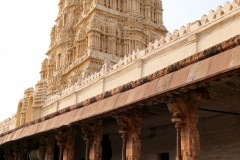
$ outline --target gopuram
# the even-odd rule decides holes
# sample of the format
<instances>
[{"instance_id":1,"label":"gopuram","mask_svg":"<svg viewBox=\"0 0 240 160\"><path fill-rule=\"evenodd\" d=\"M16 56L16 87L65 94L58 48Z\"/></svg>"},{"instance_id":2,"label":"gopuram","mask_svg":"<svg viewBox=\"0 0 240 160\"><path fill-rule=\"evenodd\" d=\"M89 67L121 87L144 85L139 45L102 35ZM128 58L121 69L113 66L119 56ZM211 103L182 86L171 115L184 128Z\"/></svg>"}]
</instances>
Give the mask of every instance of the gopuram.
<instances>
[{"instance_id":1,"label":"gopuram","mask_svg":"<svg viewBox=\"0 0 240 160\"><path fill-rule=\"evenodd\" d=\"M0 123L0 160L163 160L237 160L240 156L240 25L240 0L234 0L216 8L196 21L188 24L170 34L165 27L162 19L163 9L161 0L59 0L59 11L55 26L51 30L51 43L46 54L47 58L41 63L40 79L34 87L26 89L22 98L16 106L18 113Z\"/></svg>"}]
</instances>

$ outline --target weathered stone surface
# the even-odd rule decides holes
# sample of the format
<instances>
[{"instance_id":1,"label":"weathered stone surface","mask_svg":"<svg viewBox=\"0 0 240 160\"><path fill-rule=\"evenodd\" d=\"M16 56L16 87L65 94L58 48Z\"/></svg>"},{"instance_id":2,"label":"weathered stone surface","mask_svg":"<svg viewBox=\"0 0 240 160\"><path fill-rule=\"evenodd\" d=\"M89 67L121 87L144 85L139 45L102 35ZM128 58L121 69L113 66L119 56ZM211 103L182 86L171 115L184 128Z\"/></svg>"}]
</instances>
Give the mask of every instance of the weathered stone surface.
<instances>
[{"instance_id":1,"label":"weathered stone surface","mask_svg":"<svg viewBox=\"0 0 240 160\"><path fill-rule=\"evenodd\" d=\"M101 160L102 158L102 148L101 144L102 140L102 121L100 120L96 120L98 121L95 121L83 124L82 127L82 131L84 134L84 138L86 145L86 158L84 159L91 160Z\"/></svg>"},{"instance_id":2,"label":"weathered stone surface","mask_svg":"<svg viewBox=\"0 0 240 160\"><path fill-rule=\"evenodd\" d=\"M119 131L123 140L122 160L140 160L141 158L141 141L140 137L141 131L141 123L142 111L140 110L134 110L121 114L117 117L117 121L120 128Z\"/></svg>"}]
</instances>

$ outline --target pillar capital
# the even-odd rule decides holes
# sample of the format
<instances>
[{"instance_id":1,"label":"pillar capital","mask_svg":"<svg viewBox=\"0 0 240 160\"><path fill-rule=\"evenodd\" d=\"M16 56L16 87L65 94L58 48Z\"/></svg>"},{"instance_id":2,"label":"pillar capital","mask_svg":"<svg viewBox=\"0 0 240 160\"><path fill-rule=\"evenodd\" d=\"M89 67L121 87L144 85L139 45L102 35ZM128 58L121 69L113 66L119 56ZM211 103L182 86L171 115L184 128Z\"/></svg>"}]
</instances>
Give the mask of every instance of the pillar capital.
<instances>
[{"instance_id":1,"label":"pillar capital","mask_svg":"<svg viewBox=\"0 0 240 160\"><path fill-rule=\"evenodd\" d=\"M169 111L172 113L172 122L175 123L176 130L177 134L177 144L176 148L177 152L176 160L197 160L199 156L200 148L200 138L199 133L197 128L198 118L198 108L196 104L199 101L203 99L208 98L208 94L205 90L201 89L198 90L189 92L184 94L185 95L176 96L170 99L167 103Z\"/></svg>"},{"instance_id":2,"label":"pillar capital","mask_svg":"<svg viewBox=\"0 0 240 160\"><path fill-rule=\"evenodd\" d=\"M134 109L136 110L132 110L121 113L116 116L117 121L119 126L120 127L119 132L120 133L124 136L126 136L134 132L139 132L141 131L141 127L138 126L141 124L142 114L143 116L143 111L140 109Z\"/></svg>"},{"instance_id":3,"label":"pillar capital","mask_svg":"<svg viewBox=\"0 0 240 160\"><path fill-rule=\"evenodd\" d=\"M52 136L47 135L49 136L44 136L43 139L45 143L46 147L46 155L45 160L50 160L54 159L54 149L56 142L55 138L52 134Z\"/></svg>"},{"instance_id":4,"label":"pillar capital","mask_svg":"<svg viewBox=\"0 0 240 160\"><path fill-rule=\"evenodd\" d=\"M66 133L62 132L64 131L59 131L59 133L58 131L56 135L55 133L55 137L57 141L57 143L60 149L64 149L65 148L66 138Z\"/></svg>"},{"instance_id":5,"label":"pillar capital","mask_svg":"<svg viewBox=\"0 0 240 160\"><path fill-rule=\"evenodd\" d=\"M24 150L28 152L29 151L31 150L29 149L32 149L34 145L32 141L31 143L29 140L25 140L21 142L21 146L25 149Z\"/></svg>"},{"instance_id":6,"label":"pillar capital","mask_svg":"<svg viewBox=\"0 0 240 160\"><path fill-rule=\"evenodd\" d=\"M203 99L207 99L209 97L208 92L203 89L199 89L197 90L192 91L185 93L183 94L185 95L176 96L169 99L167 103L169 111L172 113L172 122L176 124L176 127L179 127L183 125L187 125L189 123L197 123L197 119L198 119L196 112L197 112L197 103L203 100Z\"/></svg>"},{"instance_id":7,"label":"pillar capital","mask_svg":"<svg viewBox=\"0 0 240 160\"><path fill-rule=\"evenodd\" d=\"M143 113L144 112L140 109L133 109L135 110L130 110L126 112L120 114L116 117L119 127L120 127L119 132L120 133L123 140L122 155L122 160L132 160L132 159L136 160L140 160L141 158L141 141L140 137L141 131L141 121Z\"/></svg>"},{"instance_id":8,"label":"pillar capital","mask_svg":"<svg viewBox=\"0 0 240 160\"><path fill-rule=\"evenodd\" d=\"M102 148L101 144L102 140L102 127L103 123L102 120L94 120L96 121L87 122L82 125L82 131L84 135L84 139L86 143L86 160L101 160L102 158Z\"/></svg>"},{"instance_id":9,"label":"pillar capital","mask_svg":"<svg viewBox=\"0 0 240 160\"><path fill-rule=\"evenodd\" d=\"M19 143L17 143L13 145L13 154L15 157L15 159L19 160L23 160L24 159L24 155L25 151L21 144Z\"/></svg>"},{"instance_id":10,"label":"pillar capital","mask_svg":"<svg viewBox=\"0 0 240 160\"><path fill-rule=\"evenodd\" d=\"M66 143L66 132L65 132L61 130L62 131L58 131L55 135L56 141L57 139L57 144L59 147L60 151L59 156L59 160L63 160L63 156Z\"/></svg>"},{"instance_id":11,"label":"pillar capital","mask_svg":"<svg viewBox=\"0 0 240 160\"><path fill-rule=\"evenodd\" d=\"M79 130L80 129L76 126L72 126L72 127L62 130L58 131L55 135L55 137L57 141L57 145L59 146L60 152L59 156L59 160L65 159L69 160L73 160L74 159L74 155L75 137L76 134ZM52 150L51 148L50 150Z\"/></svg>"},{"instance_id":12,"label":"pillar capital","mask_svg":"<svg viewBox=\"0 0 240 160\"><path fill-rule=\"evenodd\" d=\"M84 139L87 143L88 140L89 142L95 139L94 138L94 137L100 135L101 137L102 133L102 128L103 122L101 120L97 120L95 121L87 122L81 125L81 128L84 135Z\"/></svg>"}]
</instances>

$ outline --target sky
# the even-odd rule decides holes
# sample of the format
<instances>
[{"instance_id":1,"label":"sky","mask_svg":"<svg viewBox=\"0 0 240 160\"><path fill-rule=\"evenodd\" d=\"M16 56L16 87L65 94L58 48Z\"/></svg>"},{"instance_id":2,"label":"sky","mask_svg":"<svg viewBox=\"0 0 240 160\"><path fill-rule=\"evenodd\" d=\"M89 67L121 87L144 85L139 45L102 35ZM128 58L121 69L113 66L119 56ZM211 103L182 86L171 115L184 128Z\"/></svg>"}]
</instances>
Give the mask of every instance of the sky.
<instances>
[{"instance_id":1,"label":"sky","mask_svg":"<svg viewBox=\"0 0 240 160\"><path fill-rule=\"evenodd\" d=\"M24 91L28 88L33 87L40 78L39 73L42 61L46 58L45 54L48 50L50 42L50 32L58 13L58 4L59 0L1 0L0 9L0 103L0 121L12 116L12 115L16 113L18 103L23 96ZM227 0L163 0L163 18L164 24L169 31L172 32L176 29L180 29L180 27L194 21L201 19L203 14L208 14L209 10L215 10L219 5L223 5Z\"/></svg>"}]
</instances>

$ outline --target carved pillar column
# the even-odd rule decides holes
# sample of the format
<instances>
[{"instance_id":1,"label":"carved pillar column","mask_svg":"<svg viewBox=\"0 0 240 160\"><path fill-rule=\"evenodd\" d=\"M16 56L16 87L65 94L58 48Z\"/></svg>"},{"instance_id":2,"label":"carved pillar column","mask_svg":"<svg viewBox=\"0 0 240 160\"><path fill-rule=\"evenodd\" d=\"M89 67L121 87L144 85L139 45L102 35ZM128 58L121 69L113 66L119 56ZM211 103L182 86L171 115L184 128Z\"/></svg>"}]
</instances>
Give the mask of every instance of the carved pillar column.
<instances>
[{"instance_id":1,"label":"carved pillar column","mask_svg":"<svg viewBox=\"0 0 240 160\"><path fill-rule=\"evenodd\" d=\"M172 112L174 108L175 107L171 105L173 104L169 104L169 109L173 114L172 118L172 122L175 123L176 133L176 160L182 160L182 135L181 137L182 133L182 129L184 125L184 121L183 120L185 116L184 115L180 113Z\"/></svg>"},{"instance_id":2,"label":"carved pillar column","mask_svg":"<svg viewBox=\"0 0 240 160\"><path fill-rule=\"evenodd\" d=\"M98 121L85 124L82 127L82 131L84 134L84 139L86 143L86 160L102 160L102 148L101 144L102 138L102 121L98 120Z\"/></svg>"},{"instance_id":3,"label":"carved pillar column","mask_svg":"<svg viewBox=\"0 0 240 160\"><path fill-rule=\"evenodd\" d=\"M40 160L41 160L45 159L46 147L46 143L44 138L40 138L39 141L38 156Z\"/></svg>"},{"instance_id":4,"label":"carved pillar column","mask_svg":"<svg viewBox=\"0 0 240 160\"><path fill-rule=\"evenodd\" d=\"M66 139L65 134L61 132L59 132L59 133L55 135L55 137L57 140L57 144L59 147L60 151L59 156L59 160L63 160L63 155L65 147Z\"/></svg>"},{"instance_id":5,"label":"carved pillar column","mask_svg":"<svg viewBox=\"0 0 240 160\"><path fill-rule=\"evenodd\" d=\"M60 147L59 160L63 160L63 155L65 144L61 142L59 144L58 142L59 149Z\"/></svg>"},{"instance_id":6,"label":"carved pillar column","mask_svg":"<svg viewBox=\"0 0 240 160\"><path fill-rule=\"evenodd\" d=\"M122 160L126 160L126 152L127 138L127 133L123 131L124 132L119 132L122 134L121 138L123 139L122 152Z\"/></svg>"},{"instance_id":7,"label":"carved pillar column","mask_svg":"<svg viewBox=\"0 0 240 160\"><path fill-rule=\"evenodd\" d=\"M175 128L176 126L176 135L177 133L176 142L176 160L182 160L182 156L181 151L182 150L181 145L181 135L182 123L181 122L177 122L173 120L174 123L176 123Z\"/></svg>"},{"instance_id":8,"label":"carved pillar column","mask_svg":"<svg viewBox=\"0 0 240 160\"><path fill-rule=\"evenodd\" d=\"M46 149L46 153L45 160L53 160L54 158L54 152L55 142L56 144L54 137L46 137L45 139Z\"/></svg>"},{"instance_id":9,"label":"carved pillar column","mask_svg":"<svg viewBox=\"0 0 240 160\"><path fill-rule=\"evenodd\" d=\"M85 138L87 137L84 138L86 145L86 151L85 156L85 160L89 160L90 150L90 140L91 142L90 138Z\"/></svg>"},{"instance_id":10,"label":"carved pillar column","mask_svg":"<svg viewBox=\"0 0 240 160\"><path fill-rule=\"evenodd\" d=\"M22 146L24 150L24 158L25 160L29 160L30 158L29 153L30 155L30 151L32 147L32 143L28 141L23 141L22 144Z\"/></svg>"},{"instance_id":11,"label":"carved pillar column","mask_svg":"<svg viewBox=\"0 0 240 160\"><path fill-rule=\"evenodd\" d=\"M141 131L141 122L142 112L138 110L136 110L126 113L124 113L117 117L117 121L119 126L120 126L120 130L119 131L123 140L122 155L122 160L140 160L141 158L141 141L140 137Z\"/></svg>"},{"instance_id":12,"label":"carved pillar column","mask_svg":"<svg viewBox=\"0 0 240 160\"><path fill-rule=\"evenodd\" d=\"M76 133L78 130L79 129L75 127L71 127L71 128L68 132L66 136L66 144L64 154L64 160L74 160L74 155L75 137Z\"/></svg>"},{"instance_id":13,"label":"carved pillar column","mask_svg":"<svg viewBox=\"0 0 240 160\"><path fill-rule=\"evenodd\" d=\"M14 158L16 160L23 160L24 158L24 149L21 145L20 147L20 144L15 144L13 148L13 152Z\"/></svg>"},{"instance_id":14,"label":"carved pillar column","mask_svg":"<svg viewBox=\"0 0 240 160\"><path fill-rule=\"evenodd\" d=\"M197 115L198 108L192 104L197 100L198 100L204 96L209 96L203 92L199 93L193 92L194 93L185 94L184 96L175 98L168 103L168 107L170 111L173 115L172 120L175 124L177 135L177 146L176 150L177 154L176 156L176 160L198 160L199 156L200 148L200 138L199 133L197 128L198 118L198 113Z\"/></svg>"}]
</instances>

